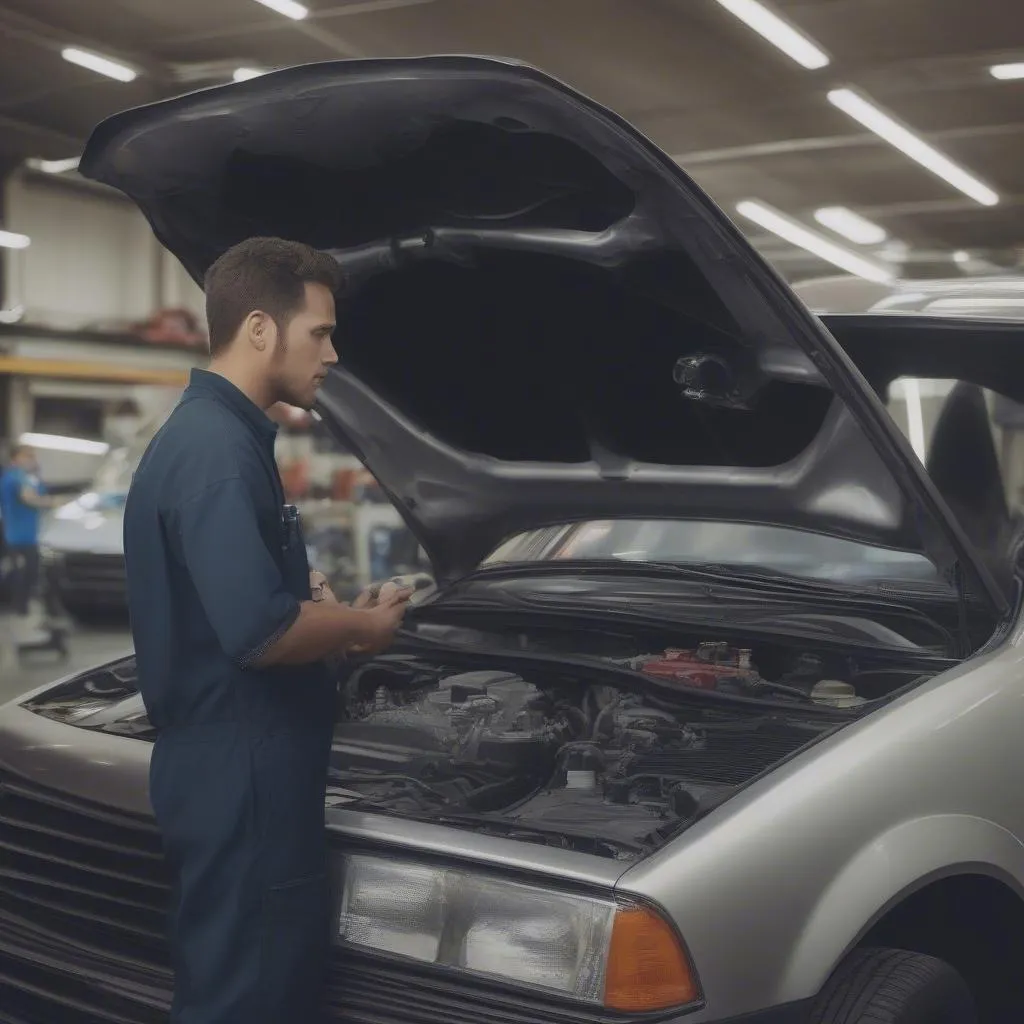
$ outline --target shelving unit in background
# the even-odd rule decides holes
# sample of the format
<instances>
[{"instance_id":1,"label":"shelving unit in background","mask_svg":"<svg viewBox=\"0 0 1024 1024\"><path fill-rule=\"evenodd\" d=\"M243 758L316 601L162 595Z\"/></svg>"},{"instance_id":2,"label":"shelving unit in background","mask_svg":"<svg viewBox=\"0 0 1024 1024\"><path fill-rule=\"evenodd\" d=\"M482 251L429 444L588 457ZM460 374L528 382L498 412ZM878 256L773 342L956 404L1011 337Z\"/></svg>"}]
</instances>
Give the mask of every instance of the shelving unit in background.
<instances>
[{"instance_id":1,"label":"shelving unit in background","mask_svg":"<svg viewBox=\"0 0 1024 1024\"><path fill-rule=\"evenodd\" d=\"M136 408L140 423L185 387L190 369L206 360L203 350L148 343L132 336L86 331L57 331L25 324L0 324L0 425L4 441L12 443L27 433L61 436L65 434L82 441L105 443L107 411L126 405ZM93 454L49 448L39 450L44 479L59 489L72 488L91 479L103 449L92 445Z\"/></svg>"}]
</instances>

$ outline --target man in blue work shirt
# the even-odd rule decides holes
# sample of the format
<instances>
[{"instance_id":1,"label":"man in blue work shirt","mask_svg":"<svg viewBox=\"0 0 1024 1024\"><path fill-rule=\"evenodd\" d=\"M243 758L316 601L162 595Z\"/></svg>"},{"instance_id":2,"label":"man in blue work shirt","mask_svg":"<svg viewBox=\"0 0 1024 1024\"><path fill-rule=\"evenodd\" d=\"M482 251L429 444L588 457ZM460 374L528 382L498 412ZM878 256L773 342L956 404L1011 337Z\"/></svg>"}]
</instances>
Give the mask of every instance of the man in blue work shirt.
<instances>
[{"instance_id":1,"label":"man in blue work shirt","mask_svg":"<svg viewBox=\"0 0 1024 1024\"><path fill-rule=\"evenodd\" d=\"M40 574L39 532L41 512L60 504L61 499L48 495L40 478L35 451L22 443L13 449L10 465L0 478L0 511L2 515L6 552L11 569L8 586L15 625L14 638L17 643L24 645L43 641L45 635L33 625L31 618L31 602L39 583Z\"/></svg>"},{"instance_id":2,"label":"man in blue work shirt","mask_svg":"<svg viewBox=\"0 0 1024 1024\"><path fill-rule=\"evenodd\" d=\"M409 594L393 591L358 609L329 598L313 602L307 556L294 508L286 504L274 456L275 426L265 411L278 401L309 409L324 376L337 360L332 341L340 269L331 257L298 243L255 237L226 251L208 270L205 281L211 357L210 369L193 371L189 388L142 458L126 501L124 533L130 609L141 693L157 735L150 768L150 797L176 884L171 935L175 973L173 1024L312 1024L320 1018L330 938L324 809L335 693L324 659L351 650L374 653L389 647Z\"/></svg>"}]
</instances>

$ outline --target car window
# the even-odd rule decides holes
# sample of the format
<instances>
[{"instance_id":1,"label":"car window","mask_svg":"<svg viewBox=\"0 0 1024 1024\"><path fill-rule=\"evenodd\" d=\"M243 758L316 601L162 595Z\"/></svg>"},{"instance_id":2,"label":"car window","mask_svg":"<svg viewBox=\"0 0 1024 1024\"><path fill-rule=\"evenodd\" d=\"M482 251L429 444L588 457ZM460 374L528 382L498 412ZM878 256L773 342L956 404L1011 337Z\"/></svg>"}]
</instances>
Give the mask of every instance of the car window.
<instances>
[{"instance_id":1,"label":"car window","mask_svg":"<svg viewBox=\"0 0 1024 1024\"><path fill-rule=\"evenodd\" d=\"M682 564L720 564L836 581L867 582L886 579L932 581L938 577L934 566L924 555L883 549L834 537L781 527L716 521L648 520L601 520L531 531L507 541L486 560L485 564L576 559L670 562Z\"/></svg>"},{"instance_id":2,"label":"car window","mask_svg":"<svg viewBox=\"0 0 1024 1024\"><path fill-rule=\"evenodd\" d=\"M1024 509L1024 406L992 391L952 379L899 378L890 385L886 404L890 414L943 493L952 481L979 473L979 463L991 462L993 470L982 482L983 487L1002 489L1009 513L1016 513ZM974 412L964 408L957 423L951 397L958 393L969 402L968 390L975 391ZM945 418L950 428L945 433L939 428Z\"/></svg>"}]
</instances>

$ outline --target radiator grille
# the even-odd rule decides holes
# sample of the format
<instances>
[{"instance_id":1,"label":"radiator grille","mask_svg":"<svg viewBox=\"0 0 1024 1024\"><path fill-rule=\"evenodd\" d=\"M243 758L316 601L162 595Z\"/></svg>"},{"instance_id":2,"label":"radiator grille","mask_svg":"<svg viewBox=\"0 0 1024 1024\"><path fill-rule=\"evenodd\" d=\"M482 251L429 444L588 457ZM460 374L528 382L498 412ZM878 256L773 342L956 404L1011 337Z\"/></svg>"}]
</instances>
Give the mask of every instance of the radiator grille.
<instances>
[{"instance_id":1,"label":"radiator grille","mask_svg":"<svg viewBox=\"0 0 1024 1024\"><path fill-rule=\"evenodd\" d=\"M0 792L0 911L7 917L31 921L47 932L115 957L144 958L161 965L166 963L165 938L169 883L162 859L158 834L152 824L92 808L84 809L63 798L5 781Z\"/></svg>"},{"instance_id":2,"label":"radiator grille","mask_svg":"<svg viewBox=\"0 0 1024 1024\"><path fill-rule=\"evenodd\" d=\"M163 935L170 889L154 824L115 813L4 778L0 780L0 1024L157 1024L166 1021L172 982ZM328 994L329 1019L347 1024L572 1024L603 1024L617 1020L566 1002L465 976L440 974L422 966L338 951L333 961Z\"/></svg>"}]
</instances>

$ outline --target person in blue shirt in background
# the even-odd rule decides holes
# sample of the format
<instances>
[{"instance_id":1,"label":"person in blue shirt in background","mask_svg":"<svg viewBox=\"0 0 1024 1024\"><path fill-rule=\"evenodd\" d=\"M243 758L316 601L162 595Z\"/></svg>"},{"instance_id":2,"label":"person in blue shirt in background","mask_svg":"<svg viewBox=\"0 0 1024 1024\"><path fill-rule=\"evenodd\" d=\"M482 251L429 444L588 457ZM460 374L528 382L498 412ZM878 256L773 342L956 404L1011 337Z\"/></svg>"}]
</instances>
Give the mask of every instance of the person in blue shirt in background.
<instances>
[{"instance_id":1,"label":"person in blue shirt in background","mask_svg":"<svg viewBox=\"0 0 1024 1024\"><path fill-rule=\"evenodd\" d=\"M32 624L31 601L39 583L40 571L39 534L41 511L58 506L62 500L49 495L39 476L38 463L34 449L25 445L19 445L13 449L10 465L0 478L0 501L6 550L11 569L8 585L15 622L14 640L23 645L42 642L46 635Z\"/></svg>"}]
</instances>

